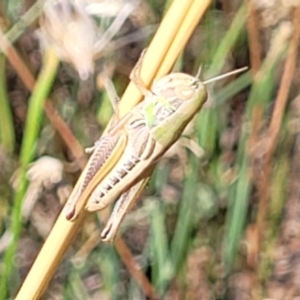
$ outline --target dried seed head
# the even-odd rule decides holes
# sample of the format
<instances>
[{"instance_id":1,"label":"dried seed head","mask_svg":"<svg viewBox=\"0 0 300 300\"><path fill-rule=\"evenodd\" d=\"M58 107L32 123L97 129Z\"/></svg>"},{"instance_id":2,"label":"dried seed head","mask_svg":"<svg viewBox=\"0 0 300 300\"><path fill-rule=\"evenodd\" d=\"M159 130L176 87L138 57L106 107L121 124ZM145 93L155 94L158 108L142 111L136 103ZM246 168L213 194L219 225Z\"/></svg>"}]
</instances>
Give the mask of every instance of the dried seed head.
<instances>
[{"instance_id":1,"label":"dried seed head","mask_svg":"<svg viewBox=\"0 0 300 300\"><path fill-rule=\"evenodd\" d=\"M134 10L139 2L139 0L135 0L131 2L122 1L118 1L78 0L48 0L43 8L43 14L40 20L40 30L37 32L43 48L51 47L54 49L61 60L71 63L79 73L81 79L86 80L90 74L94 73L94 61L96 57L108 44L119 31L124 22ZM111 17L116 16L114 20L105 32L100 31L92 17L90 17L95 14L104 17Z\"/></svg>"},{"instance_id":2,"label":"dried seed head","mask_svg":"<svg viewBox=\"0 0 300 300\"><path fill-rule=\"evenodd\" d=\"M58 0L54 1L49 1L44 5L43 14L40 20L40 25L41 29L38 33L40 39L43 47L53 47L60 59L72 63L80 75L81 79L86 80L90 74L92 74L94 70L93 54L93 46L97 40L97 28L94 21L85 11L84 3L82 1L62 0Z\"/></svg>"},{"instance_id":3,"label":"dried seed head","mask_svg":"<svg viewBox=\"0 0 300 300\"><path fill-rule=\"evenodd\" d=\"M29 185L23 200L22 216L24 220L28 219L35 204L42 192L44 187L49 190L54 184L56 184L61 181L63 176L63 166L62 162L55 158L48 156L43 156L31 164L26 176L29 182ZM20 182L20 173L18 169L11 179L13 188L16 189Z\"/></svg>"},{"instance_id":4,"label":"dried seed head","mask_svg":"<svg viewBox=\"0 0 300 300\"><path fill-rule=\"evenodd\" d=\"M129 4L134 7L135 7L139 4L139 0L130 0L132 1L124 0L86 0L86 10L90 15L94 15L110 17L114 17L118 15L120 11L124 6L124 5Z\"/></svg>"}]
</instances>

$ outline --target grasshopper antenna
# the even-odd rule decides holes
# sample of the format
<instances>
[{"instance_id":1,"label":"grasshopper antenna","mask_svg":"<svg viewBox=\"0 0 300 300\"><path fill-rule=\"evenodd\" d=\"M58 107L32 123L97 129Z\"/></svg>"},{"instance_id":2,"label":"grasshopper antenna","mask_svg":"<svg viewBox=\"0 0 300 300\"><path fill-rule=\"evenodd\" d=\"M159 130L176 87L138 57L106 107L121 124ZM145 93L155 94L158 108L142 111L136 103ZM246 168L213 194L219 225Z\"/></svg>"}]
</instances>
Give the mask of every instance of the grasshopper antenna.
<instances>
[{"instance_id":1,"label":"grasshopper antenna","mask_svg":"<svg viewBox=\"0 0 300 300\"><path fill-rule=\"evenodd\" d=\"M200 77L202 70L202 65L200 65L196 75L195 77L197 78L201 78Z\"/></svg>"},{"instance_id":2,"label":"grasshopper antenna","mask_svg":"<svg viewBox=\"0 0 300 300\"><path fill-rule=\"evenodd\" d=\"M203 82L201 82L205 85L209 83L217 81L230 76L235 74L240 73L248 69L248 67L242 67L244 68L240 68L235 70L218 76L207 80ZM197 76L197 78L200 71L201 73L201 65L198 71Z\"/></svg>"}]
</instances>

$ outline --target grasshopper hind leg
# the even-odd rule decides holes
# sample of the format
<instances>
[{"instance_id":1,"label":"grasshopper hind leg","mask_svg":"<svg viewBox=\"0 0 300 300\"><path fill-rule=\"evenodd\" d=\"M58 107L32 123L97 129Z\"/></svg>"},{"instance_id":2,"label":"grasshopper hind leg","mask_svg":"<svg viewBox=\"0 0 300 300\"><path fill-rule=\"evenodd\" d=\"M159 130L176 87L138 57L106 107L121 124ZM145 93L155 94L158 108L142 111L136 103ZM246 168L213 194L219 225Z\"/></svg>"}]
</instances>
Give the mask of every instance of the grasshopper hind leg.
<instances>
[{"instance_id":1,"label":"grasshopper hind leg","mask_svg":"<svg viewBox=\"0 0 300 300\"><path fill-rule=\"evenodd\" d=\"M126 192L122 194L120 198L116 202L113 208L113 210L106 225L101 234L102 240L106 242L112 242L114 239L121 224L121 223L129 209L134 205L140 193L144 187L147 181L146 180L142 180L139 182Z\"/></svg>"}]
</instances>

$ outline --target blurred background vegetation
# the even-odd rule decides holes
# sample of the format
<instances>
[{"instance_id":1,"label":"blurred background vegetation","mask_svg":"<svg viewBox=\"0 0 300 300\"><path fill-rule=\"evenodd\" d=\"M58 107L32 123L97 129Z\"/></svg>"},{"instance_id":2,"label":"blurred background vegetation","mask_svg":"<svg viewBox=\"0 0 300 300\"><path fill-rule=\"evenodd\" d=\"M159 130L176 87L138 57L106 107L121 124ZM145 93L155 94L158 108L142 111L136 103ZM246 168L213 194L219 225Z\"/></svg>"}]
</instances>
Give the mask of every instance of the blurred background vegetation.
<instances>
[{"instance_id":1,"label":"blurred background vegetation","mask_svg":"<svg viewBox=\"0 0 300 300\"><path fill-rule=\"evenodd\" d=\"M89 215L46 291L44 299L254 299L297 299L300 295L300 234L299 143L300 113L298 55L300 10L298 1L272 0L219 0L212 3L173 69L195 75L202 64L202 78L207 79L238 67L249 66L249 70L241 75L207 87L209 92L209 99L186 134L200 146L177 144L159 164L139 202L127 216L121 228L123 240L118 240L118 251L111 245L100 242L100 230L104 224L96 214ZM2 284L9 283L4 293L0 288L0 299L12 298L16 293L55 221L80 173L81 146L89 147L98 139L111 117L112 108L100 78L110 76L120 96L129 82L128 77L141 52L148 44L171 1L155 0L141 0L114 37L110 47L95 63L94 71L87 80L74 63L61 54L62 62L56 72L56 65L42 58L41 49L47 47L43 31L37 32L42 1L26 0L15 0L0 4L1 28L0 40L1 48L6 54L0 56L0 274ZM108 9L96 21L97 27L104 32L117 14ZM42 69L44 76L37 82L43 81L43 89L30 92L34 85L30 72L36 77ZM14 51L7 51L6 39L14 43ZM68 126L62 128L54 108ZM62 135L66 135L72 148L67 147ZM43 102L49 91L51 99ZM24 64L29 70L17 69ZM140 269L146 275L140 278ZM119 8L126 2L119 1Z\"/></svg>"}]
</instances>

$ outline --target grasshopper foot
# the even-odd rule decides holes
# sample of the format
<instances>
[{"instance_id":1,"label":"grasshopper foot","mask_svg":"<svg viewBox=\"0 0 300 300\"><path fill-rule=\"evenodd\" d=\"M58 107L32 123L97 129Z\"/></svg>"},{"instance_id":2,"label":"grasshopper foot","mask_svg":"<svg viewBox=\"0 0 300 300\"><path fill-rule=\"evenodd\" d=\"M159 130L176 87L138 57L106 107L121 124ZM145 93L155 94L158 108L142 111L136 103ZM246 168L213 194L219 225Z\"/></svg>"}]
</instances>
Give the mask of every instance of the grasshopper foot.
<instances>
[{"instance_id":1,"label":"grasshopper foot","mask_svg":"<svg viewBox=\"0 0 300 300\"><path fill-rule=\"evenodd\" d=\"M101 237L104 242L112 243L116 235L119 225L118 223L117 226L114 226L114 223L109 221L103 230L101 234Z\"/></svg>"},{"instance_id":2,"label":"grasshopper foot","mask_svg":"<svg viewBox=\"0 0 300 300\"><path fill-rule=\"evenodd\" d=\"M136 86L141 93L146 97L146 96L150 97L153 95L152 91L148 89L144 82L142 80L140 74L141 65L147 48L143 50L137 63L130 74L129 78Z\"/></svg>"},{"instance_id":3,"label":"grasshopper foot","mask_svg":"<svg viewBox=\"0 0 300 300\"><path fill-rule=\"evenodd\" d=\"M73 221L77 218L76 211L76 210L74 206L69 206L67 205L64 210L65 210L65 216L68 221Z\"/></svg>"}]
</instances>

